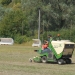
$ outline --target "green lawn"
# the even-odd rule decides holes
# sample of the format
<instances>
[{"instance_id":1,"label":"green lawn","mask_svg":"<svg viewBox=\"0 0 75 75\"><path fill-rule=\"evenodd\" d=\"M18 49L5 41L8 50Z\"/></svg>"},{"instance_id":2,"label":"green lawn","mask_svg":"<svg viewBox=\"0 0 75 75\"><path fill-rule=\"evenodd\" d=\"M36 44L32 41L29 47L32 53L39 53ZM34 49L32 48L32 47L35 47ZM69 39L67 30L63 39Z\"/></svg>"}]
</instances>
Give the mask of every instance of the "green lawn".
<instances>
[{"instance_id":1,"label":"green lawn","mask_svg":"<svg viewBox=\"0 0 75 75\"><path fill-rule=\"evenodd\" d=\"M37 49L39 48L27 46L17 45L10 46L6 45L0 45L0 75L75 75L75 51L74 51L72 59L73 63L71 64L61 65L49 63L49 64L40 63L36 63L32 62L32 63L29 62L29 58L33 57L37 55L37 54L32 50Z\"/></svg>"}]
</instances>

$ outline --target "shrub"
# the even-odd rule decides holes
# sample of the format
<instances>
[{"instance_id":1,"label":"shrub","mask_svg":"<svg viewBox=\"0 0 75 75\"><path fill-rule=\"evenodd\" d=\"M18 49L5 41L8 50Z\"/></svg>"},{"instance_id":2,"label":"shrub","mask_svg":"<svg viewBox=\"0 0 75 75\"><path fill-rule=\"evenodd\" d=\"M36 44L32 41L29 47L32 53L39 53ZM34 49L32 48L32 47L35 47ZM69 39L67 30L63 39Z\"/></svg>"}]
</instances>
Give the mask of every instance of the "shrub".
<instances>
[{"instance_id":1,"label":"shrub","mask_svg":"<svg viewBox=\"0 0 75 75\"><path fill-rule=\"evenodd\" d=\"M43 36L43 41L44 40L47 39L47 35L51 34L54 40L56 38L58 33L59 33L62 40L70 40L74 42L75 42L75 27L71 28L73 29L62 29L58 31L54 31L46 32L43 33L45 34L41 35L41 40Z\"/></svg>"},{"instance_id":2,"label":"shrub","mask_svg":"<svg viewBox=\"0 0 75 75\"><path fill-rule=\"evenodd\" d=\"M27 42L31 40L31 38L24 35L25 36L23 36L19 34L17 34L14 39L15 43L21 44L22 43Z\"/></svg>"}]
</instances>

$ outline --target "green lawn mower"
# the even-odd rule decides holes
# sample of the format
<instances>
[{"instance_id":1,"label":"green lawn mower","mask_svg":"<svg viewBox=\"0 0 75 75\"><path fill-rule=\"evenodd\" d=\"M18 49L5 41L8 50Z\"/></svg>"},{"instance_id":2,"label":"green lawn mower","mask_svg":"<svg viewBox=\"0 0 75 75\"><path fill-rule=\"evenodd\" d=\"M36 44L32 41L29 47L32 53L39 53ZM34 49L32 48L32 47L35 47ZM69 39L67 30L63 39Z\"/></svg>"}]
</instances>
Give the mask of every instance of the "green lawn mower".
<instances>
[{"instance_id":1,"label":"green lawn mower","mask_svg":"<svg viewBox=\"0 0 75 75\"><path fill-rule=\"evenodd\" d=\"M59 41L51 41L51 44L50 42L48 48L47 48L43 50L41 49L37 50L33 50L38 53L39 53L39 56L32 57L34 58L29 60L31 61L32 63L32 61L42 63L40 62L44 63L51 62L55 62L61 65L62 64L71 64L72 62L72 60L70 59L72 56L74 49L74 47L75 43L68 40L59 40L61 41L57 40Z\"/></svg>"}]
</instances>

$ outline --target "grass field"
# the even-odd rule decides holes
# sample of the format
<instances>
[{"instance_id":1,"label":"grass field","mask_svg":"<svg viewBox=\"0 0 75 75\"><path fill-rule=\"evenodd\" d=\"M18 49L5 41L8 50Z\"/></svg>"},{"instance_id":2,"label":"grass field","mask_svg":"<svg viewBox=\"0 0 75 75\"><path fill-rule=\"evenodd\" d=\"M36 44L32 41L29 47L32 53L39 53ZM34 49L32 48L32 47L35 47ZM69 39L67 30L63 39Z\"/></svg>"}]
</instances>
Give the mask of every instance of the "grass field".
<instances>
[{"instance_id":1,"label":"grass field","mask_svg":"<svg viewBox=\"0 0 75 75\"><path fill-rule=\"evenodd\" d=\"M37 49L39 48L27 46L17 45L10 46L6 45L0 45L0 75L75 75L75 51L74 51L72 59L72 64L61 65L49 63L48 64L40 63L36 63L32 62L32 63L29 62L29 58L33 57L37 55L37 54L32 50Z\"/></svg>"}]
</instances>

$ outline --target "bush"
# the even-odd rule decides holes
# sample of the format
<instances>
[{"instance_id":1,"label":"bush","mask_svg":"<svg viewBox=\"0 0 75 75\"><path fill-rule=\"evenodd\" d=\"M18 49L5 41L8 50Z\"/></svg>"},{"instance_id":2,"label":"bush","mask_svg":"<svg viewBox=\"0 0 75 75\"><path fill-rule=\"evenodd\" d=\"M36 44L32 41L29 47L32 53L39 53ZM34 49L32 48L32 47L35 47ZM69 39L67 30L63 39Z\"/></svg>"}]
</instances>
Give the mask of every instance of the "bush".
<instances>
[{"instance_id":1,"label":"bush","mask_svg":"<svg viewBox=\"0 0 75 75\"><path fill-rule=\"evenodd\" d=\"M15 43L21 44L22 43L27 42L31 40L31 38L24 35L24 36L17 34L19 35L16 35L14 39Z\"/></svg>"},{"instance_id":2,"label":"bush","mask_svg":"<svg viewBox=\"0 0 75 75\"><path fill-rule=\"evenodd\" d=\"M58 33L60 34L60 38L63 40L70 40L74 42L75 42L75 27L71 28L73 29L62 29L58 31L56 31L44 32L45 33L41 35L41 40L43 36L43 40L47 39L47 37L49 34L52 35L53 39L55 39L56 38Z\"/></svg>"}]
</instances>

